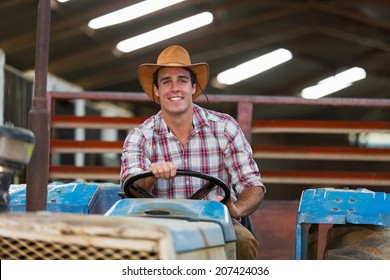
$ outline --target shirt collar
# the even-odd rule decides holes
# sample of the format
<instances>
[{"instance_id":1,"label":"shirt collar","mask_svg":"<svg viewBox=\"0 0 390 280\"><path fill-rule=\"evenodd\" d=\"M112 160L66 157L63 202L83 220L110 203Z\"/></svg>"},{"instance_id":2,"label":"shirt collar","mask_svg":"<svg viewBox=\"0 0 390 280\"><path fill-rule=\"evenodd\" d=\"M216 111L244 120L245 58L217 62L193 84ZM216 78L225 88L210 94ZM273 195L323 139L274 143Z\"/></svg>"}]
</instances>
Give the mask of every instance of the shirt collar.
<instances>
[{"instance_id":1,"label":"shirt collar","mask_svg":"<svg viewBox=\"0 0 390 280\"><path fill-rule=\"evenodd\" d=\"M169 133L169 130L165 122L162 117L162 112L160 111L154 116L155 126L155 132L159 135L165 135Z\"/></svg>"},{"instance_id":2,"label":"shirt collar","mask_svg":"<svg viewBox=\"0 0 390 280\"><path fill-rule=\"evenodd\" d=\"M207 117L207 111L203 108L195 104L193 104L193 128L194 132L200 131L201 130L203 126L209 126L209 121ZM168 127L162 117L162 113L160 110L155 116L155 129L158 134L162 134L166 135L171 132L170 131Z\"/></svg>"},{"instance_id":3,"label":"shirt collar","mask_svg":"<svg viewBox=\"0 0 390 280\"><path fill-rule=\"evenodd\" d=\"M193 104L193 112L194 110L193 117L194 130L199 130L204 126L209 126L209 121L207 115L207 111L199 106L195 104Z\"/></svg>"}]
</instances>

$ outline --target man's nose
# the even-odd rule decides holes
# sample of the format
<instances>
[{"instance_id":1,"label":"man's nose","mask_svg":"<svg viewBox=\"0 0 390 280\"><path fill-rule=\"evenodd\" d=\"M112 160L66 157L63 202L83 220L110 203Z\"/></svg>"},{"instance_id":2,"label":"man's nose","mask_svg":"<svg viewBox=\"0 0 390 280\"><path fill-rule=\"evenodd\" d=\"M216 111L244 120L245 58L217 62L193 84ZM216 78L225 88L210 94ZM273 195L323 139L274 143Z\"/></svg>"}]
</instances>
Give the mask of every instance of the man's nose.
<instances>
[{"instance_id":1,"label":"man's nose","mask_svg":"<svg viewBox=\"0 0 390 280\"><path fill-rule=\"evenodd\" d=\"M173 81L172 83L172 87L171 90L174 91L179 91L180 89L178 85L178 82Z\"/></svg>"}]
</instances>

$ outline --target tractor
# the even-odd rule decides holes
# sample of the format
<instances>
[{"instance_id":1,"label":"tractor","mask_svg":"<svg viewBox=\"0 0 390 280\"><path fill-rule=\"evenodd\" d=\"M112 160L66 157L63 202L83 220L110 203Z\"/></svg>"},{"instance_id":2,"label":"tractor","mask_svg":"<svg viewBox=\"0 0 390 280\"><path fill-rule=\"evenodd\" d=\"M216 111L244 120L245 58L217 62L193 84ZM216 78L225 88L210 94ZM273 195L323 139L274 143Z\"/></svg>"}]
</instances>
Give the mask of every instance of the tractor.
<instances>
[{"instance_id":1,"label":"tractor","mask_svg":"<svg viewBox=\"0 0 390 280\"><path fill-rule=\"evenodd\" d=\"M31 155L34 143L34 135L28 130L11 127L0 127L1 154L0 159L2 171L1 189L2 193L0 224L1 259L63 259L84 260L93 259L124 259L128 260L217 259L236 259L235 234L227 207L223 203L227 201L230 195L229 189L223 181L205 174L191 171L178 170L177 176L192 176L205 180L207 183L189 199L158 199L146 192L141 193L143 198L129 198L128 190L123 194L121 185L110 183L73 183L53 182L48 185L47 211L26 212L26 195L28 190L25 184L11 184L13 175L23 169L23 165L27 164ZM221 187L225 196L221 202L202 200L214 187ZM139 192L136 181L152 175L152 172L144 172L130 178L123 189L131 188Z\"/></svg>"},{"instance_id":2,"label":"tractor","mask_svg":"<svg viewBox=\"0 0 390 280\"><path fill-rule=\"evenodd\" d=\"M47 210L35 212L26 212L26 200L28 189L25 184L11 184L14 174L20 172L29 161L34 145L34 135L29 130L12 127L0 126L0 168L1 172L0 199L0 251L1 259L39 259L84 260L93 259L156 260L198 260L203 259L232 260L236 258L236 237L228 210L224 203L229 199L230 191L227 185L219 179L202 173L185 170L178 170L177 175L195 177L206 182L201 188L188 199L158 199L138 186L137 181L153 175L150 171L140 173L130 178L123 187L115 183L53 182L48 185ZM297 215L296 236L296 259L312 259L317 257L318 225L323 224L333 225L328 234L327 259L389 259L390 196L385 193L364 190L321 188L303 190ZM221 202L202 200L215 187L221 188L224 194ZM246 223L249 230L253 230L249 218ZM132 198L132 193L136 193L142 198Z\"/></svg>"}]
</instances>

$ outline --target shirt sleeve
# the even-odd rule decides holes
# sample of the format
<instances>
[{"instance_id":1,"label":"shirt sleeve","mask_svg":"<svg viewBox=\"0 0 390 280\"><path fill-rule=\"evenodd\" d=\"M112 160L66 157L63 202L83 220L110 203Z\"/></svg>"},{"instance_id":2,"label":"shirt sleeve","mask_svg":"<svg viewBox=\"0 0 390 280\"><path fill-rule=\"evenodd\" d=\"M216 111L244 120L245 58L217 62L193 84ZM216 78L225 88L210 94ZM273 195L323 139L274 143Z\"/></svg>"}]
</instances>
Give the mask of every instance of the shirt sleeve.
<instances>
[{"instance_id":1,"label":"shirt sleeve","mask_svg":"<svg viewBox=\"0 0 390 280\"><path fill-rule=\"evenodd\" d=\"M147 139L140 129L136 128L129 132L124 142L121 160L120 182L122 186L123 184L130 175L138 173L148 169L151 163L148 157L147 144Z\"/></svg>"},{"instance_id":2,"label":"shirt sleeve","mask_svg":"<svg viewBox=\"0 0 390 280\"><path fill-rule=\"evenodd\" d=\"M237 122L233 120L226 122L225 135L228 139L228 143L224 151L225 157L225 166L228 172L230 181L235 188L238 194L244 190L251 187L262 187L265 192L265 187L262 181L259 169L253 157L252 149Z\"/></svg>"}]
</instances>

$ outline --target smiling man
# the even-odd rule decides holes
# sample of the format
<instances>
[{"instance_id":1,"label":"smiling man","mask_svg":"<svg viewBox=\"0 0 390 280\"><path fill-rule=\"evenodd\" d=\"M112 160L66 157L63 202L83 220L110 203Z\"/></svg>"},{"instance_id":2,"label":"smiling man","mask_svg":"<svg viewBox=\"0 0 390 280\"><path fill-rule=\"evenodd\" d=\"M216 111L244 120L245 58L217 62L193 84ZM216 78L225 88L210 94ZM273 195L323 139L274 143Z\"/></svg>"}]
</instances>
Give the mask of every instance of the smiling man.
<instances>
[{"instance_id":1,"label":"smiling man","mask_svg":"<svg viewBox=\"0 0 390 280\"><path fill-rule=\"evenodd\" d=\"M184 177L175 177L177 169L191 170L201 172L218 178L227 183L232 194L226 205L232 218L237 238L237 259L257 259L258 243L256 239L249 230L240 224L241 219L253 213L258 207L263 199L265 191L257 165L252 156L252 150L237 122L229 115L205 109L192 102L202 93L207 85L209 76L208 63L202 63L192 64L188 52L180 46L174 45L165 49L159 56L156 64L142 64L139 68L139 80L146 94L155 102L161 105L161 111L148 119L141 125L130 131L124 143L122 156L121 177L121 185L124 186L127 179L140 172L150 170L154 176L146 178L137 182L143 189L161 198L188 198L203 186L203 180L195 179L188 180ZM221 192L215 189L207 195L206 199L221 201Z\"/></svg>"}]
</instances>

